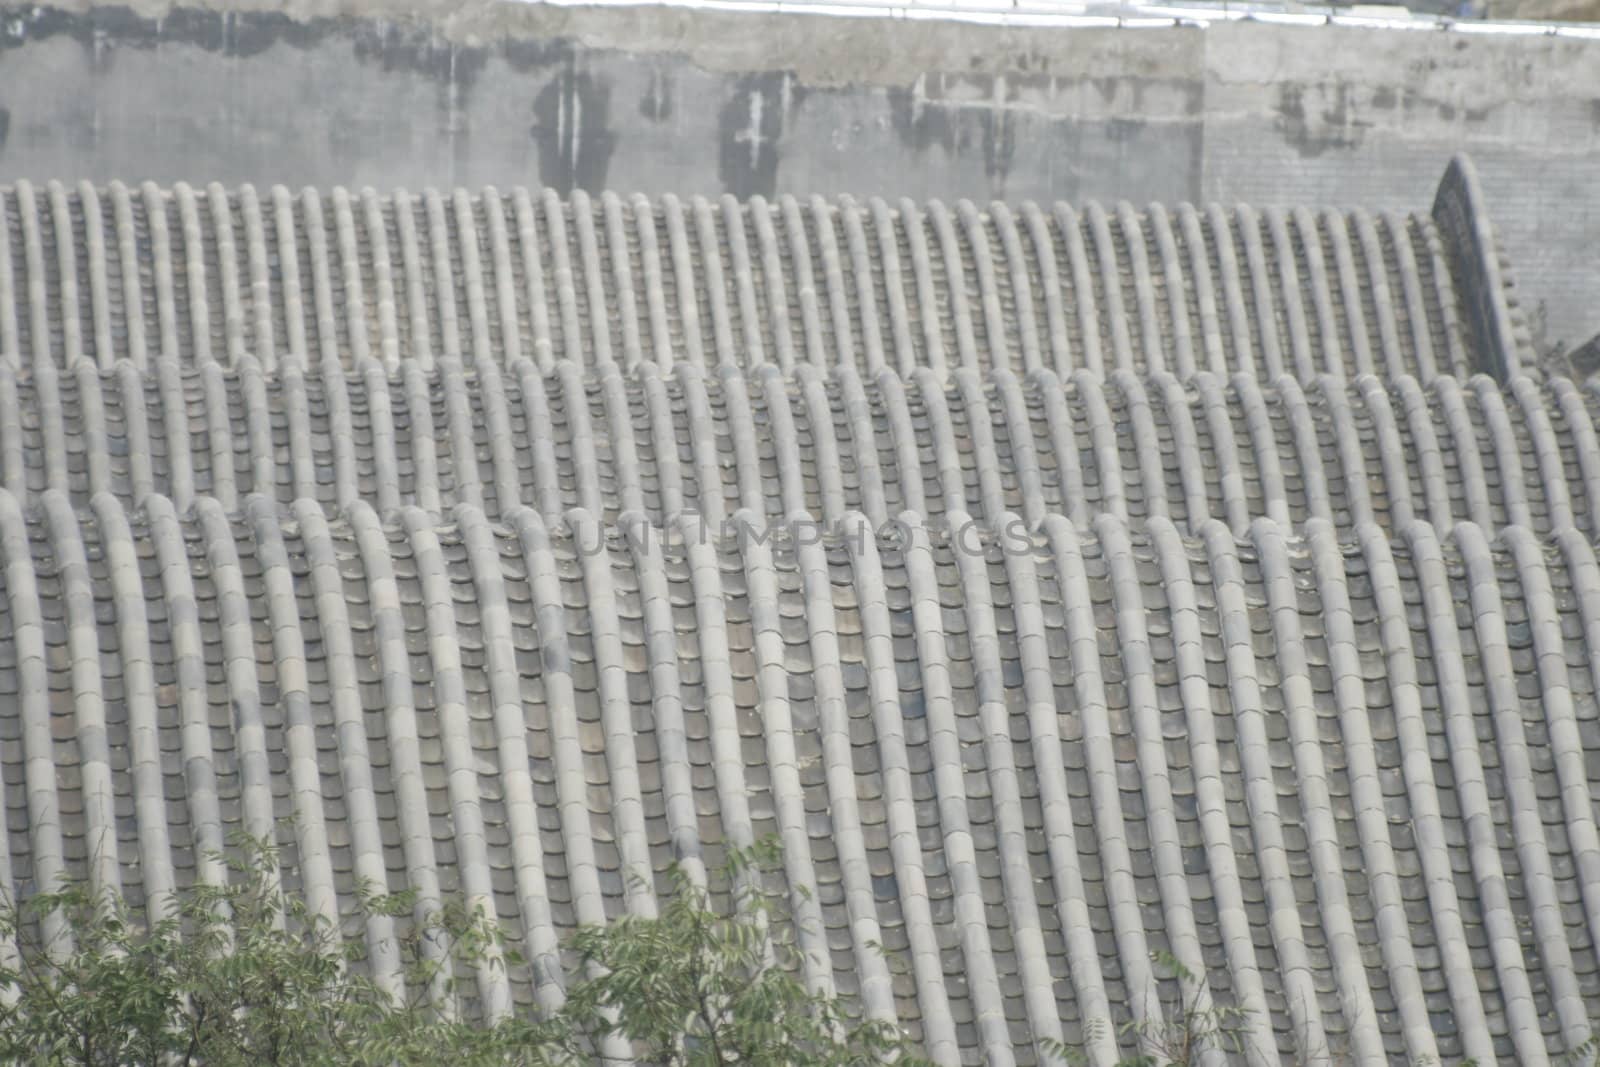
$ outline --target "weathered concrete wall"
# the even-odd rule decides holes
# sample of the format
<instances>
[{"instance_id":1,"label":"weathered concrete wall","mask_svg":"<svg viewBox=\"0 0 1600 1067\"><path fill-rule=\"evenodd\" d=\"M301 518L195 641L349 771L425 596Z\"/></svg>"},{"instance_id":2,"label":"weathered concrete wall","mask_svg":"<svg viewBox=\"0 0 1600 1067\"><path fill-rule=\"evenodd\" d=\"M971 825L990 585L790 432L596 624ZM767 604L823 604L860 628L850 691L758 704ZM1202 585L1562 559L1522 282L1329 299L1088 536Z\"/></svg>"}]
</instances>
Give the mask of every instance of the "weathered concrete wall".
<instances>
[{"instance_id":1,"label":"weathered concrete wall","mask_svg":"<svg viewBox=\"0 0 1600 1067\"><path fill-rule=\"evenodd\" d=\"M525 184L685 193L799 193L1048 199L1213 200L1427 209L1450 153L1465 150L1478 162L1488 202L1539 340L1579 342L1600 328L1600 201L1589 180L1600 164L1600 41L1241 24L1154 30L1008 30L964 25L692 12L676 9L573 9L501 4L459 7L427 19L397 12L360 18L323 12L15 8L0 25L0 178L137 179L374 186Z\"/></svg>"},{"instance_id":2,"label":"weathered concrete wall","mask_svg":"<svg viewBox=\"0 0 1600 1067\"><path fill-rule=\"evenodd\" d=\"M1445 152L1469 152L1482 180L1488 214L1496 226L1540 347L1582 341L1600 329L1600 182L1600 43L1542 37L1472 36L1448 32L1380 32L1330 28L1299 30L1230 24L1208 30L1203 196L1224 200L1321 202L1392 207L1430 203Z\"/></svg>"}]
</instances>

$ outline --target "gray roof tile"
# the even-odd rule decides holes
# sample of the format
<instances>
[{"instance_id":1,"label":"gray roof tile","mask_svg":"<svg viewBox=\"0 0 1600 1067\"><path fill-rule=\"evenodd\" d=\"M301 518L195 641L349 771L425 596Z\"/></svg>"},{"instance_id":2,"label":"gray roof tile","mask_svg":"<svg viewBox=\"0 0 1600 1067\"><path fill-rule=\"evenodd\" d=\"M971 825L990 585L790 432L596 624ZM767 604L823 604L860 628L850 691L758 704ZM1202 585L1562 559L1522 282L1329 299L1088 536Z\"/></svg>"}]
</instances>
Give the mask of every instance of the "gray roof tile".
<instances>
[{"instance_id":1,"label":"gray roof tile","mask_svg":"<svg viewBox=\"0 0 1600 1067\"><path fill-rule=\"evenodd\" d=\"M80 876L160 915L182 887L222 876L213 852L235 828L280 841L283 883L327 919L352 915L361 887L417 889L419 914L455 893L504 920L526 964L485 967L430 992L451 1010L490 1017L561 1000L561 936L577 924L654 911L674 859L700 881L728 846L779 835L807 985L906 1024L938 1062L1040 1063L1040 1040L1059 1038L1113 1064L1129 1021L1159 1022L1178 991L1151 954L1169 951L1198 976L1197 1002L1243 1006L1247 1044L1260 1057L1543 1061L1586 1042L1600 999L1600 832L1589 796L1600 684L1600 454L1588 392L1515 374L1516 329L1468 165L1447 174L1434 217L1281 209L852 202L439 193L12 186L0 192L0 876L17 893ZM399 991L394 917L364 925L374 977ZM733 529L816 515L825 538L735 538Z\"/></svg>"},{"instance_id":2,"label":"gray roof tile","mask_svg":"<svg viewBox=\"0 0 1600 1067\"><path fill-rule=\"evenodd\" d=\"M612 523L625 511L657 524L690 509L715 529L741 507L773 517L804 508L833 523L855 508L879 526L901 509L937 518L962 511L988 523L1009 509L1031 524L1056 511L1083 523L1104 512L1133 521L1160 515L1189 530L1217 517L1240 536L1256 516L1287 524L1318 518L1349 528L1370 520L1395 533L1420 518L1443 529L1464 518L1487 528L1521 524L1542 535L1571 526L1592 536L1600 527L1600 448L1595 447L1594 398L1568 381L1515 378L1504 393L1487 379L1381 382L1367 376L1346 387L1324 377L1306 390L1286 376L1264 391L1248 376L1138 379L1120 371L1108 384L1081 373L1064 386L1048 371L1023 381L1002 370L983 379L963 369L943 388L925 371L906 383L887 375L863 385L854 376L724 371L707 383L694 371L584 374L574 363L545 378L526 360L502 373L493 363L422 370L414 360L393 378L370 360L359 374L285 371L263 376L249 359L240 372L186 371L162 360L146 375L123 363L116 372L14 374L0 365L0 479L30 507L46 490L64 491L78 508L103 491L134 507L151 491L170 496L181 512L203 493L233 511L242 497L266 491L284 505L304 497L336 510L364 500L385 515L412 503L437 517L462 503L498 516L522 504L550 514L575 506Z\"/></svg>"},{"instance_id":3,"label":"gray roof tile","mask_svg":"<svg viewBox=\"0 0 1600 1067\"><path fill-rule=\"evenodd\" d=\"M581 514L553 532L525 508L498 526L467 504L444 526L413 508L386 525L361 504L335 522L304 501L286 525L262 497L237 521L208 500L189 518L158 497L130 522L107 496L76 516L58 492L27 516L6 496L5 605L26 692L69 691L76 746L51 736L41 701L5 702L4 734L52 774L9 763L11 876L33 884L52 870L119 881L152 907L208 871L204 843L237 826L268 827L299 856L291 875L321 910L348 911L359 877L484 900L519 929L537 966L471 975L466 1009L493 1013L535 998L554 1003L558 937L574 923L650 907L654 886L626 877L773 831L788 842L786 876L810 919L808 980L818 989L859 970L866 1010L903 1019L945 1060L1035 1059L1034 1037L1084 1042L1088 1020L1161 1013L1169 983L1148 965L1151 950L1171 951L1205 977L1209 996L1251 1008L1249 1039L1265 1053L1350 1043L1359 1056L1536 1058L1585 1039L1592 1010L1599 851L1582 753L1597 684L1591 661L1600 592L1591 542L1570 530L1548 547L1515 528L1493 543L1465 523L1441 541L1420 521L1392 541L1370 522L1346 545L1319 519L1300 540L1257 518L1241 540L1215 518L1191 541L1160 519L1143 535L1102 514L1091 534L1051 516L1023 555L954 554L910 515L910 545L704 542L691 549L596 540ZM109 864L84 845L95 832L134 837ZM65 593L67 626L44 627L44 602ZM221 641L195 642L197 618L218 620ZM906 968L902 981L869 947L880 940ZM107 780L127 826L88 789ZM288 773L267 774L268 751L286 752ZM351 668L369 659L381 669L362 685ZM791 640L778 633L785 613L804 622ZM1088 1045L1109 1061L1114 1030ZM168 685L198 672L218 687Z\"/></svg>"},{"instance_id":4,"label":"gray roof tile","mask_svg":"<svg viewBox=\"0 0 1600 1067\"><path fill-rule=\"evenodd\" d=\"M779 198L660 200L495 190L404 193L172 186L13 185L0 193L0 362L29 367L178 359L182 364L235 366L252 353L267 366L420 362L530 358L547 373L556 361L756 366L853 365L864 377L930 366L942 382L955 368L1155 373L1244 372L1268 382L1286 373L1308 384L1321 373L1432 376L1499 369L1512 325L1498 253L1476 237L1472 180L1463 163L1446 177L1436 215L1208 207L990 205Z\"/></svg>"},{"instance_id":5,"label":"gray roof tile","mask_svg":"<svg viewBox=\"0 0 1600 1067\"><path fill-rule=\"evenodd\" d=\"M1516 529L1491 544L1470 524L1441 541L1419 521L1391 542L1373 522L1342 546L1320 521L1303 541L1258 518L1242 540L1214 519L1189 541L1163 520L1138 535L1107 514L1090 534L1052 516L1024 555L956 555L925 530L906 547L842 544L641 546L614 539L587 558L582 516L552 533L525 508L500 526L465 504L445 526L414 509L383 525L362 505L333 522L307 501L285 523L267 500L252 497L238 520L207 500L188 518L157 497L130 522L107 496L76 516L58 492L27 516L9 502L3 613L26 684L70 693L71 742L52 736L42 701L5 701L0 723L26 759L8 765L11 876L33 886L51 870L112 881L153 907L206 872L205 843L236 827L266 828L294 847L291 879L321 910L348 912L359 877L485 900L516 926L543 978L522 967L468 976L466 1011L557 999L555 946L571 924L649 907L651 884L630 892L627 875L775 831L788 842L787 878L811 916L809 981L819 989L858 969L867 1010L904 1019L947 1060L1035 1059L1031 1039L1056 1033L1080 1043L1087 1020L1161 1011L1167 982L1148 965L1150 950L1170 950L1206 976L1211 997L1251 1007L1251 1040L1267 1051L1351 1042L1359 1054L1536 1058L1584 1038L1594 1001L1598 845L1582 753L1592 722L1598 569L1588 540L1571 531L1548 547ZM901 983L868 946L881 940L908 969ZM44 627L46 597L65 595L65 626ZM1511 627L1526 618L1529 658L1515 657ZM87 846L97 832L130 845L107 856ZM195 619L217 620L219 641L194 641ZM30 779L27 758L47 758L51 775ZM776 624L787 613L804 627L786 640ZM352 669L369 658L381 668L367 684ZM115 809L89 789L109 781ZM1110 1031L1090 1048L1111 1058Z\"/></svg>"}]
</instances>

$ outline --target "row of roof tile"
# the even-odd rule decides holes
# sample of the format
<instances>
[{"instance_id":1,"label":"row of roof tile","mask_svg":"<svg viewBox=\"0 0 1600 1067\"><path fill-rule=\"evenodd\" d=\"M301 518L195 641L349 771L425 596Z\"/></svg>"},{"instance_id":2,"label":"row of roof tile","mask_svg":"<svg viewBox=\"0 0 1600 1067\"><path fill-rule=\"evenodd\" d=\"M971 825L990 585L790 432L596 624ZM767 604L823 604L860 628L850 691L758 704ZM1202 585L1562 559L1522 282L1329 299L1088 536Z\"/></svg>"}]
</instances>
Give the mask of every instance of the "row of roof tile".
<instances>
[{"instance_id":1,"label":"row of roof tile","mask_svg":"<svg viewBox=\"0 0 1600 1067\"><path fill-rule=\"evenodd\" d=\"M159 915L186 886L225 875L214 855L236 828L283 843L285 884L369 943L375 977L398 989L389 917L356 918L361 881L484 904L530 962L461 976L467 1013L491 1016L560 1000L561 936L578 924L652 912L674 859L700 878L726 845L779 835L810 983L906 1024L939 1063L1034 1063L1050 1037L1111 1065L1126 1022L1167 1012L1179 993L1150 957L1168 951L1201 979L1201 998L1239 1006L1257 1058L1546 1062L1585 1043L1600 999L1600 839L1588 785L1600 738L1600 455L1590 392L1519 374L1520 325L1468 163L1455 163L1430 214L959 205L478 194L13 186L0 195L0 885L20 894L87 877Z\"/></svg>"},{"instance_id":2,"label":"row of roof tile","mask_svg":"<svg viewBox=\"0 0 1600 1067\"><path fill-rule=\"evenodd\" d=\"M777 198L717 201L511 191L393 193L177 186L0 188L0 360L21 367L178 358L182 363L235 365L252 353L270 370L287 362L357 365L370 355L392 370L405 360L533 358L548 373L554 361L719 365L852 365L865 375L917 367L1111 372L1294 375L1306 384L1318 375L1511 373L1517 364L1511 298L1466 162L1458 161L1444 182L1433 215L1152 205L991 205Z\"/></svg>"},{"instance_id":3,"label":"row of roof tile","mask_svg":"<svg viewBox=\"0 0 1600 1067\"><path fill-rule=\"evenodd\" d=\"M1568 527L1600 535L1600 458L1595 425L1600 399L1565 379L1512 381L1504 391L1489 378L1338 382L1326 376L1305 389L1287 374L1264 390L1247 374L1226 383L1203 372L1184 385L1169 375L1145 381L1121 372L1105 382L1083 371L1064 384L1049 370L1020 381L1009 372L958 372L944 385L925 369L906 381L889 371L865 383L848 368L827 379L807 368L787 378L770 366L748 377L732 366L710 376L687 364L664 376L650 363L628 374L564 363L548 378L526 359L502 371L491 361L471 372L447 361L427 373L414 361L393 376L371 359L355 371L262 373L249 357L236 372L185 369L168 360L141 374L130 362L103 373L87 362L65 376L49 370L20 378L0 364L0 484L27 502L44 489L65 490L79 508L103 491L136 508L150 492L168 495L184 510L199 496L215 496L230 513L250 493L267 493L285 505L305 497L335 510L362 500L384 515L412 503L435 515L467 502L497 517L524 503L552 516L578 505L613 523L626 514L662 524L688 509L715 527L741 506L775 519L803 509L831 524L857 509L879 524L904 509L935 519L964 511L988 523L1013 510L1033 524L1056 512L1084 525L1102 512L1133 522L1160 515L1191 531L1216 516L1242 536L1256 516L1291 527L1322 517L1348 533L1365 521L1398 531L1418 516L1443 529L1464 518L1489 529L1518 524L1543 535Z\"/></svg>"},{"instance_id":4,"label":"row of roof tile","mask_svg":"<svg viewBox=\"0 0 1600 1067\"><path fill-rule=\"evenodd\" d=\"M604 538L586 512L551 526L523 507L494 524L464 505L445 524L412 507L386 525L362 502L335 520L303 500L287 522L273 500L252 497L235 516L203 497L188 517L157 496L132 518L106 494L81 513L54 490L31 512L0 490L0 778L6 819L0 879L21 889L84 876L160 914L175 890L222 874L208 856L234 828L283 837L284 879L317 913L353 922L358 879L485 903L532 962L464 976L468 1011L494 1013L558 998L560 935L575 924L655 909L662 868L675 858L699 872L727 843L780 834L811 982L906 1023L940 1062L1034 1063L1038 1038L1061 1036L1109 1064L1120 1023L1173 1001L1149 954L1169 951L1204 979L1204 994L1244 1006L1253 1050L1309 1060L1346 1048L1355 1062L1471 1057L1538 1063L1587 1039L1600 1002L1600 859L1587 754L1600 750L1600 568L1589 540L1568 529L1547 545L1519 527L1494 539L1467 523L1442 538L1421 521L1388 538L1371 523L1341 546L1330 523L1311 519L1302 541L1259 519L1240 540L1214 520L1187 540L1162 518L1138 534L1107 514L1085 529L1052 515L1026 537L998 526L982 552L933 538L913 515L900 543L844 532L821 541L700 538L687 518L673 540ZM381 915L365 927L378 977L399 983Z\"/></svg>"}]
</instances>

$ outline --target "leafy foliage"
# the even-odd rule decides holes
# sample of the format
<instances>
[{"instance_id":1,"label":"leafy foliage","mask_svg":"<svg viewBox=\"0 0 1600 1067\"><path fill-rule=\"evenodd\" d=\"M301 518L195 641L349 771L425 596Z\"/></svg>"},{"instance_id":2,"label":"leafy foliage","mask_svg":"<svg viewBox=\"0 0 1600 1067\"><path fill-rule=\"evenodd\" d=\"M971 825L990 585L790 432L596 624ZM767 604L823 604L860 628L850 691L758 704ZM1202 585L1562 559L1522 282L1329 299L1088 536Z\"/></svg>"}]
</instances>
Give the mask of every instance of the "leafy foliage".
<instances>
[{"instance_id":1,"label":"leafy foliage","mask_svg":"<svg viewBox=\"0 0 1600 1067\"><path fill-rule=\"evenodd\" d=\"M781 896L762 889L762 874L778 864L776 846L768 841L747 852L735 852L722 872L733 900L731 914L718 914L707 891L678 867L671 872L673 891L657 918L624 917L604 927L585 927L576 932L570 944L598 977L579 984L566 1004L566 1014L591 1043L615 1034L631 1042L645 1061L675 1067L720 1067L725 1064L786 1064L802 1067L862 1067L894 1060L910 1064L903 1033L887 1021L852 1021L838 1000L809 993L793 973L803 962L789 930Z\"/></svg>"},{"instance_id":2,"label":"leafy foliage","mask_svg":"<svg viewBox=\"0 0 1600 1067\"><path fill-rule=\"evenodd\" d=\"M421 1000L449 961L424 950L429 940L446 939L468 963L485 946L485 920L451 907L429 917L398 942L409 999L400 1002L355 967L366 949L359 939L348 939L277 884L277 855L262 842L243 840L243 854L230 860L228 885L198 886L178 900L171 916L146 928L136 923L120 898L76 885L0 909L0 935L20 941L16 962L0 968L0 987L9 994L0 1006L0 1061L57 1065L288 1065L425 1063L449 1057L467 1065L540 1061L507 1057L508 1037L534 1048L550 1024L517 1024L516 1033L472 1027L428 1009ZM365 914L411 915L416 902L410 894L362 894ZM66 920L54 940L37 936L52 912Z\"/></svg>"},{"instance_id":3,"label":"leafy foliage","mask_svg":"<svg viewBox=\"0 0 1600 1067\"><path fill-rule=\"evenodd\" d=\"M1152 953L1152 961L1171 978L1178 980L1178 996L1164 1006L1159 1019L1134 1019L1122 1024L1118 1031L1124 1047L1131 1045L1135 1051L1119 1060L1115 1067L1195 1067L1210 1053L1226 1052L1231 1062L1246 1059L1249 1011L1241 1007L1209 1005L1200 995L1200 980L1178 958L1167 952ZM1058 1042L1047 1042L1047 1051L1074 1065L1088 1062L1083 1051ZM1089 1025L1107 1025L1103 1020L1092 1020Z\"/></svg>"},{"instance_id":4,"label":"leafy foliage","mask_svg":"<svg viewBox=\"0 0 1600 1067\"><path fill-rule=\"evenodd\" d=\"M267 843L242 838L226 886L198 886L175 902L171 917L147 926L139 924L119 898L75 885L0 908L0 940L18 950L0 953L0 1062L67 1067L207 1067L437 1064L447 1061L460 1067L560 1067L594 1063L601 1046L621 1042L645 1062L687 1067L753 1064L835 1067L914 1062L905 1036L890 1023L853 1021L838 1000L810 992L790 974L798 959L778 896L758 889L777 861L773 845L734 854L717 877L729 886L729 910L718 911L712 895L675 866L670 873L674 892L656 919L629 918L574 932L569 947L581 967L569 980L565 1007L548 1018L515 1017L489 1025L452 1016L455 972L520 962L485 916L450 905L414 924L398 940L406 994L399 998L363 974L364 939L346 936L279 887L277 855ZM362 894L362 915L413 916L414 896Z\"/></svg>"}]
</instances>

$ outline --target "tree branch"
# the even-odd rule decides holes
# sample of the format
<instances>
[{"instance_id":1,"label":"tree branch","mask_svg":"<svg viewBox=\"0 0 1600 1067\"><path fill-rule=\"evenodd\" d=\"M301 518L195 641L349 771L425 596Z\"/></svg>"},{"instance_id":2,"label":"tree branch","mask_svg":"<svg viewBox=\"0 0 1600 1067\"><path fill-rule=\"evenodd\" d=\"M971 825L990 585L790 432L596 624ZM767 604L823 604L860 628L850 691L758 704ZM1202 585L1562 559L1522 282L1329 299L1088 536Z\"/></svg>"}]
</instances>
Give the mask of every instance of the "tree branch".
<instances>
[{"instance_id":1,"label":"tree branch","mask_svg":"<svg viewBox=\"0 0 1600 1067\"><path fill-rule=\"evenodd\" d=\"M704 956L705 946L704 913L703 909L695 909L695 921L696 940L692 958L692 976L697 999L700 1009L699 1013L706 1028L715 1063L720 1067L726 1062L723 1056L717 1034L717 1023L712 1014L701 980L703 974L702 961Z\"/></svg>"},{"instance_id":2,"label":"tree branch","mask_svg":"<svg viewBox=\"0 0 1600 1067\"><path fill-rule=\"evenodd\" d=\"M193 1063L199 1047L201 1027L203 1027L206 1013L203 1001L197 1008L190 1030L191 1034L189 1043L184 1056L183 1063L186 1067Z\"/></svg>"}]
</instances>

